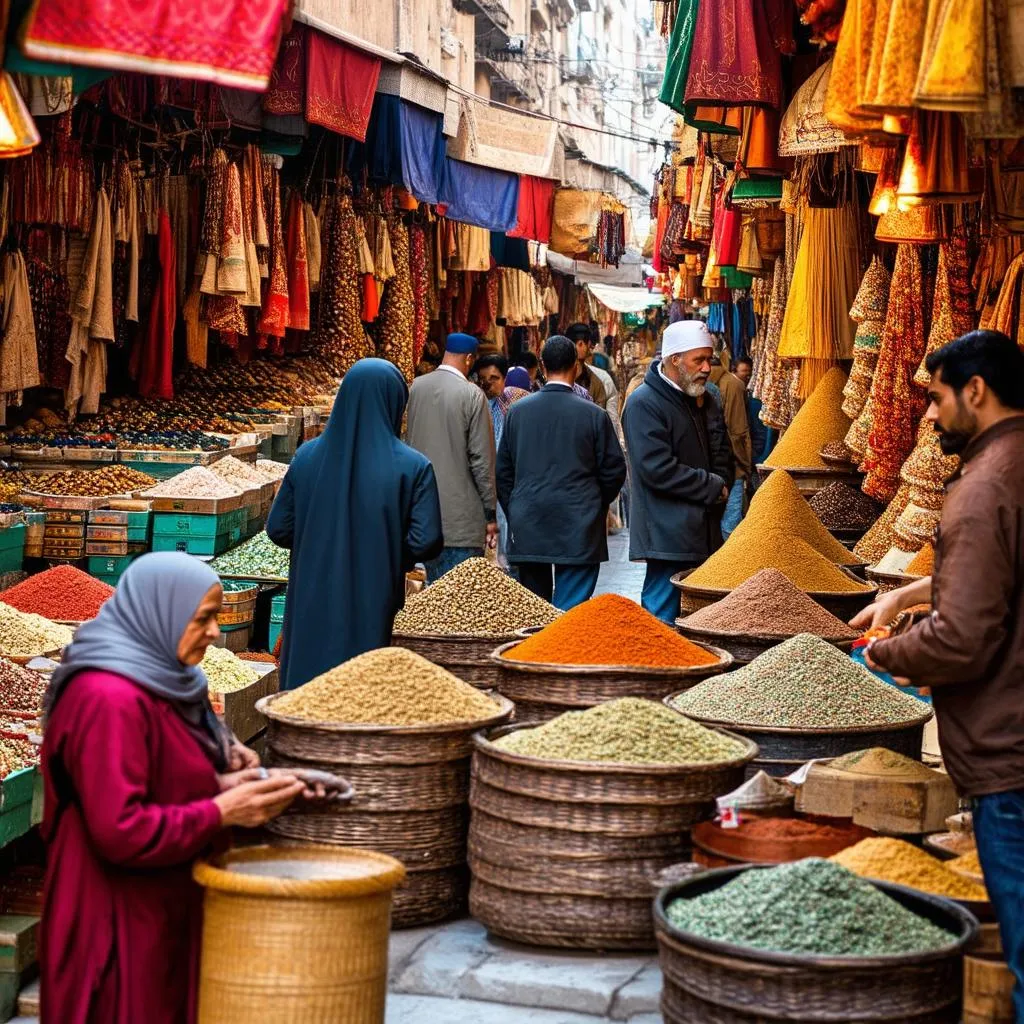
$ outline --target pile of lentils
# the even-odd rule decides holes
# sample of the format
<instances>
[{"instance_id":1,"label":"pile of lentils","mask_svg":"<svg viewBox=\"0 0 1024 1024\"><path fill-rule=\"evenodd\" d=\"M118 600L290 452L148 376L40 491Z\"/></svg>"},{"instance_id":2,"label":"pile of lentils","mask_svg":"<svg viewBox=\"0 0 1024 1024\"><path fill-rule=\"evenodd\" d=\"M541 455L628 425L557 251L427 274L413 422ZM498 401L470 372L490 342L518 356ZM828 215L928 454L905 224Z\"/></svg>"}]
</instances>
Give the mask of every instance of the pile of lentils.
<instances>
[{"instance_id":1,"label":"pile of lentils","mask_svg":"<svg viewBox=\"0 0 1024 1024\"><path fill-rule=\"evenodd\" d=\"M829 858L861 877L903 885L925 892L954 899L980 901L989 899L985 887L958 874L929 853L905 841L886 837L874 837L865 839Z\"/></svg>"},{"instance_id":2,"label":"pile of lentils","mask_svg":"<svg viewBox=\"0 0 1024 1024\"><path fill-rule=\"evenodd\" d=\"M242 493L241 487L224 479L204 466L195 466L177 475L148 488L144 493L144 497L165 498L208 498L213 499L235 497Z\"/></svg>"},{"instance_id":3,"label":"pile of lentils","mask_svg":"<svg viewBox=\"0 0 1024 1024\"><path fill-rule=\"evenodd\" d=\"M675 900L667 909L668 920L681 930L700 937L754 949L794 955L876 957L929 952L952 945L955 936L909 910L871 884L837 864L817 857L772 867L749 869L719 888L700 895Z\"/></svg>"},{"instance_id":4,"label":"pile of lentils","mask_svg":"<svg viewBox=\"0 0 1024 1024\"><path fill-rule=\"evenodd\" d=\"M99 497L128 494L152 486L155 482L153 477L129 467L118 465L111 465L100 469L88 470L69 470L50 475L36 475L26 484L27 489L39 493L64 496Z\"/></svg>"},{"instance_id":5,"label":"pile of lentils","mask_svg":"<svg viewBox=\"0 0 1024 1024\"><path fill-rule=\"evenodd\" d=\"M287 579L289 573L290 555L289 551L274 544L264 530L251 539L221 555L211 563L211 567L220 574L227 576L260 577L280 579Z\"/></svg>"},{"instance_id":6,"label":"pile of lentils","mask_svg":"<svg viewBox=\"0 0 1024 1024\"><path fill-rule=\"evenodd\" d=\"M860 633L829 612L799 589L778 569L769 568L761 570L723 598L689 615L682 624L696 630L741 634L766 638L789 637L802 633L811 633L835 641L854 640Z\"/></svg>"},{"instance_id":7,"label":"pile of lentils","mask_svg":"<svg viewBox=\"0 0 1024 1024\"><path fill-rule=\"evenodd\" d=\"M207 678L209 691L218 694L233 692L243 689L260 678L259 673L240 659L232 652L224 648L208 647L200 666Z\"/></svg>"},{"instance_id":8,"label":"pile of lentils","mask_svg":"<svg viewBox=\"0 0 1024 1024\"><path fill-rule=\"evenodd\" d=\"M377 649L355 657L276 700L273 710L289 716L314 722L408 726L494 719L499 713L499 707L492 698L413 652L399 647Z\"/></svg>"},{"instance_id":9,"label":"pile of lentils","mask_svg":"<svg viewBox=\"0 0 1024 1024\"><path fill-rule=\"evenodd\" d=\"M41 674L23 667L4 658L0 658L0 712L15 712L29 714L41 713L43 699L47 686L47 679Z\"/></svg>"},{"instance_id":10,"label":"pile of lentils","mask_svg":"<svg viewBox=\"0 0 1024 1024\"><path fill-rule=\"evenodd\" d=\"M29 658L57 651L69 644L74 636L70 628L55 623L41 616L22 612L0 602L0 656Z\"/></svg>"},{"instance_id":11,"label":"pile of lentils","mask_svg":"<svg viewBox=\"0 0 1024 1024\"><path fill-rule=\"evenodd\" d=\"M738 758L745 753L745 745L733 738L706 728L654 701L628 697L607 702L583 711L567 712L544 724L534 728L517 730L495 741L496 746L507 752L548 760L665 765L729 762Z\"/></svg>"},{"instance_id":12,"label":"pile of lentils","mask_svg":"<svg viewBox=\"0 0 1024 1024\"><path fill-rule=\"evenodd\" d=\"M101 607L114 594L114 588L70 565L56 565L0 593L2 602L22 612L31 613L53 620L80 622L95 618Z\"/></svg>"},{"instance_id":13,"label":"pile of lentils","mask_svg":"<svg viewBox=\"0 0 1024 1024\"><path fill-rule=\"evenodd\" d=\"M559 610L536 596L485 558L473 558L463 562L418 594L409 597L404 608L396 616L394 631L398 633L451 635L462 634L484 637L507 636L527 627L548 625L560 615Z\"/></svg>"},{"instance_id":14,"label":"pile of lentils","mask_svg":"<svg viewBox=\"0 0 1024 1024\"><path fill-rule=\"evenodd\" d=\"M834 481L808 499L808 504L824 526L830 530L868 530L885 510L877 502L862 491L854 488L840 481Z\"/></svg>"},{"instance_id":15,"label":"pile of lentils","mask_svg":"<svg viewBox=\"0 0 1024 1024\"><path fill-rule=\"evenodd\" d=\"M772 648L742 668L701 683L674 698L673 704L678 710L697 719L728 723L736 726L841 729L846 727L918 723L930 717L930 710L916 698L885 683L823 639L804 632Z\"/></svg>"}]
</instances>

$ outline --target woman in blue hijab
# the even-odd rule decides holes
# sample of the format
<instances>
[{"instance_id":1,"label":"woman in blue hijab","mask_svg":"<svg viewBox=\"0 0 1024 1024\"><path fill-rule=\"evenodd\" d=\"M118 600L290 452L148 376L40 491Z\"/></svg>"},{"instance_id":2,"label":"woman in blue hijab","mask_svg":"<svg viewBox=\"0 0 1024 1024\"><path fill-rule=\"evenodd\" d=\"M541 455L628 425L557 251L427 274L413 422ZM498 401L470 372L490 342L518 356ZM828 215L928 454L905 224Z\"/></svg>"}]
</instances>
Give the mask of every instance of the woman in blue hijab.
<instances>
[{"instance_id":1,"label":"woman in blue hijab","mask_svg":"<svg viewBox=\"0 0 1024 1024\"><path fill-rule=\"evenodd\" d=\"M394 618L404 602L405 573L418 562L437 557L443 546L439 497L431 462L398 439L409 392L396 366L381 359L362 359L345 375L324 435L300 447L286 475L267 522L267 533L276 544L292 550L281 656L282 687L292 690L355 655L390 644Z\"/></svg>"}]
</instances>

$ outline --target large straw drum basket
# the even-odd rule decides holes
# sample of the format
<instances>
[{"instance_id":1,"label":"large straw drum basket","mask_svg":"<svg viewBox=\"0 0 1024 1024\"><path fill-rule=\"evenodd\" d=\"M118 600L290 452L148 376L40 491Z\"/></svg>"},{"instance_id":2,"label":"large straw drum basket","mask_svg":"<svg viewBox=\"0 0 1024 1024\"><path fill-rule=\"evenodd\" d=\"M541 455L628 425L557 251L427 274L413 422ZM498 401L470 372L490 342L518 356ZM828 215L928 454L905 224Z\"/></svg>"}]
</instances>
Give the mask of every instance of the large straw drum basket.
<instances>
[{"instance_id":1,"label":"large straw drum basket","mask_svg":"<svg viewBox=\"0 0 1024 1024\"><path fill-rule=\"evenodd\" d=\"M467 888L466 847L470 763L473 731L505 722L513 713L512 703L495 694L495 714L487 719L418 726L392 726L315 723L276 712L274 705L279 695L270 695L256 705L267 718L267 763L273 766L315 768L341 775L352 783L356 794L349 805L308 808L297 805L267 825L267 831L284 839L333 844L381 851L402 861L409 875L394 895L394 927L410 927L448 918L464 908Z\"/></svg>"},{"instance_id":2,"label":"large straw drum basket","mask_svg":"<svg viewBox=\"0 0 1024 1024\"><path fill-rule=\"evenodd\" d=\"M470 634L423 634L403 633L395 631L392 638L392 646L403 647L416 653L468 683L480 689L497 689L499 672L489 657L496 646L515 639L515 634L500 635L487 637Z\"/></svg>"},{"instance_id":3,"label":"large straw drum basket","mask_svg":"<svg viewBox=\"0 0 1024 1024\"><path fill-rule=\"evenodd\" d=\"M690 827L713 814L714 799L736 787L742 779L745 764L757 754L756 744L742 739L743 754L729 762L716 764L654 765L552 761L504 751L492 741L525 726L519 724L474 736L469 859L472 875L470 912L496 935L533 945L602 950L654 948L654 937L650 906L652 879L668 866L688 859Z\"/></svg>"},{"instance_id":4,"label":"large straw drum basket","mask_svg":"<svg viewBox=\"0 0 1024 1024\"><path fill-rule=\"evenodd\" d=\"M703 680L727 670L732 666L732 656L725 650L702 643L696 644L716 657L716 661L705 665L671 667L566 665L523 661L514 657L515 649L522 640L500 646L491 657L500 672L498 687L501 693L515 703L517 721L545 722L569 710L583 710L613 699L632 697L660 700L675 687L688 688Z\"/></svg>"},{"instance_id":5,"label":"large straw drum basket","mask_svg":"<svg viewBox=\"0 0 1024 1024\"><path fill-rule=\"evenodd\" d=\"M198 1024L245 1024L268 1019L280 1024L383 1024L387 981L389 924L393 888L404 878L403 866L392 858L372 852L325 846L277 848L260 846L236 850L195 866L194 877L205 890Z\"/></svg>"},{"instance_id":6,"label":"large straw drum basket","mask_svg":"<svg viewBox=\"0 0 1024 1024\"><path fill-rule=\"evenodd\" d=\"M976 935L977 921L955 902L896 885L872 881L874 886L909 910L950 932L950 945L932 952L873 957L795 955L763 951L697 936L673 926L665 911L676 899L693 897L720 888L745 871L765 868L747 866L709 871L662 889L655 902L655 922L663 975L662 1012L665 1024L803 1024L883 1021L893 1024L954 1024L960 1020L959 1009L963 952Z\"/></svg>"}]
</instances>

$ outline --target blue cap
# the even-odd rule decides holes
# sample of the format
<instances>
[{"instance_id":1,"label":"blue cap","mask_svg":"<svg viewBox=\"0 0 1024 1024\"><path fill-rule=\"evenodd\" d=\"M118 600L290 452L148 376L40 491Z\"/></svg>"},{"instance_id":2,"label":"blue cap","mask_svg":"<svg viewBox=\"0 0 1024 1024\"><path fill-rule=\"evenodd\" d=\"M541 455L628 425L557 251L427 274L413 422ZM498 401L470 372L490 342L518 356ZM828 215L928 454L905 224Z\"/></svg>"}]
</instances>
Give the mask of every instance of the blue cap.
<instances>
[{"instance_id":1,"label":"blue cap","mask_svg":"<svg viewBox=\"0 0 1024 1024\"><path fill-rule=\"evenodd\" d=\"M467 354L474 353L478 350L479 343L478 339L471 335L463 333L452 333L447 336L445 349L446 353L459 354Z\"/></svg>"}]
</instances>

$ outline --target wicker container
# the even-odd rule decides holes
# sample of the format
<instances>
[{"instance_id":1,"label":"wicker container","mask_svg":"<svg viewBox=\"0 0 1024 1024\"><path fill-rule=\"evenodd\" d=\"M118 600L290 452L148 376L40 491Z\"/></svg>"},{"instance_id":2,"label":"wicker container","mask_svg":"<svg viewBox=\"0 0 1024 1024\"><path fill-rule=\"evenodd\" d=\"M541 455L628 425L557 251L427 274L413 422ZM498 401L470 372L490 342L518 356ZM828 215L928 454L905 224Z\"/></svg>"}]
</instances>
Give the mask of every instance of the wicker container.
<instances>
[{"instance_id":1,"label":"wicker container","mask_svg":"<svg viewBox=\"0 0 1024 1024\"><path fill-rule=\"evenodd\" d=\"M767 952L710 940L681 931L669 922L664 911L678 897L695 896L718 888L752 867L716 869L663 889L656 899L654 914L663 976L662 1013L666 1024L765 1024L772 1021L809 1024L816 1022L886 1021L892 1024L954 1024L958 1023L963 950L974 939L978 924L972 915L951 901L880 881L871 883L910 910L950 931L957 939L948 948L934 952L877 957L816 957Z\"/></svg>"},{"instance_id":2,"label":"wicker container","mask_svg":"<svg viewBox=\"0 0 1024 1024\"><path fill-rule=\"evenodd\" d=\"M233 851L211 861L200 861L193 870L196 881L205 888L198 1024L244 1024L270 1018L281 1024L311 1024L328 1021L349 1024L383 1024L387 983L389 919L393 889L405 875L400 863L382 854L332 847L253 847ZM312 879L302 879L303 869L320 873Z\"/></svg>"},{"instance_id":3,"label":"wicker container","mask_svg":"<svg viewBox=\"0 0 1024 1024\"><path fill-rule=\"evenodd\" d=\"M792 636L776 636L770 637L753 634L693 628L687 625L687 618L681 617L676 620L675 627L680 634L693 641L707 645L714 645L727 651L733 658L733 667L739 667L747 664L768 650L792 638ZM851 650L853 641L822 637L829 643L846 652Z\"/></svg>"},{"instance_id":4,"label":"wicker container","mask_svg":"<svg viewBox=\"0 0 1024 1024\"><path fill-rule=\"evenodd\" d=\"M852 824L841 824L832 819L812 819L828 823L832 829L842 832L826 839L815 837L792 837L760 838L743 834L743 828L724 828L712 821L702 822L692 830L693 854L695 862L709 868L732 866L739 864L780 864L811 857L828 858L866 838L876 835L871 830Z\"/></svg>"},{"instance_id":5,"label":"wicker container","mask_svg":"<svg viewBox=\"0 0 1024 1024\"><path fill-rule=\"evenodd\" d=\"M718 660L710 665L671 667L610 666L579 666L521 661L506 656L521 640L502 645L492 653L492 662L499 668L498 690L515 703L517 721L544 722L570 710L582 710L613 699L631 697L661 700L668 692L681 686L685 689L732 667L733 660L728 651L702 643L697 645L716 656Z\"/></svg>"},{"instance_id":6,"label":"wicker container","mask_svg":"<svg viewBox=\"0 0 1024 1024\"><path fill-rule=\"evenodd\" d=\"M352 783L356 794L350 805L308 808L298 805L266 826L269 832L287 839L379 850L402 861L408 872L407 880L395 893L394 926L409 927L441 920L461 910L466 900L466 844L472 732L509 719L514 705L500 696L494 717L485 720L426 726L391 726L312 723L275 712L276 694L259 701L257 707L269 720L267 735L268 763L274 766L315 768L341 775Z\"/></svg>"},{"instance_id":7,"label":"wicker container","mask_svg":"<svg viewBox=\"0 0 1024 1024\"><path fill-rule=\"evenodd\" d=\"M531 945L597 949L648 949L655 945L650 910L651 880L666 867L688 858L690 826L714 813L714 799L737 786L746 762L756 755L756 745L748 742L743 757L717 765L673 765L597 764L537 759L501 750L491 741L525 726L519 725L476 734L473 763L469 860L473 878L470 893L470 912L495 934Z\"/></svg>"},{"instance_id":8,"label":"wicker container","mask_svg":"<svg viewBox=\"0 0 1024 1024\"><path fill-rule=\"evenodd\" d=\"M868 581L877 585L879 594L885 594L920 579L921 577L898 573L881 572L869 566L866 573Z\"/></svg>"},{"instance_id":9,"label":"wicker container","mask_svg":"<svg viewBox=\"0 0 1024 1024\"><path fill-rule=\"evenodd\" d=\"M874 601L878 591L877 585L869 589L847 592L805 592L810 597L832 614L843 621L848 621ZM681 609L684 614L690 614L722 599L730 593L731 589L720 589L696 587L687 583L686 578L692 570L686 570L674 575L671 579L672 584L682 592L681 601ZM864 581L846 566L836 566L861 585Z\"/></svg>"},{"instance_id":10,"label":"wicker container","mask_svg":"<svg viewBox=\"0 0 1024 1024\"><path fill-rule=\"evenodd\" d=\"M514 633L490 637L484 637L468 634L417 634L394 632L391 645L409 649L477 688L488 690L498 688L500 673L490 657L496 646L517 639Z\"/></svg>"}]
</instances>

